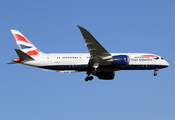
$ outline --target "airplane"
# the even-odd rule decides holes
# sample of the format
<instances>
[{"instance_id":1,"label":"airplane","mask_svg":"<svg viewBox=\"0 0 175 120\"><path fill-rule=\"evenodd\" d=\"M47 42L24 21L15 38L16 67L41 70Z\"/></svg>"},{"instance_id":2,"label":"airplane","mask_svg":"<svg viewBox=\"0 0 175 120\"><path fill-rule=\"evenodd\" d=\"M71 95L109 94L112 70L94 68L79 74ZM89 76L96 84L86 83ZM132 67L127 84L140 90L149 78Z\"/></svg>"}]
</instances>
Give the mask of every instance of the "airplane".
<instances>
[{"instance_id":1,"label":"airplane","mask_svg":"<svg viewBox=\"0 0 175 120\"><path fill-rule=\"evenodd\" d=\"M70 73L75 72L86 72L87 76L84 81L90 81L94 78L91 75L97 76L99 79L104 80L110 80L114 79L115 73L115 71L126 70L154 70L154 76L156 76L159 69L165 68L169 66L169 64L166 60L159 56L154 54L144 53L109 53L86 29L76 24L75 24L79 29L81 32L83 36L89 53L57 53L47 54L42 52L36 47L21 33L17 30L13 30L13 28L11 31L15 39L17 44L19 47L19 49L15 49L16 52L19 57L15 59L12 59L13 62L7 64L13 64L20 63L22 64L40 68L49 70L53 70L59 72L65 73L66 72Z\"/></svg>"}]
</instances>

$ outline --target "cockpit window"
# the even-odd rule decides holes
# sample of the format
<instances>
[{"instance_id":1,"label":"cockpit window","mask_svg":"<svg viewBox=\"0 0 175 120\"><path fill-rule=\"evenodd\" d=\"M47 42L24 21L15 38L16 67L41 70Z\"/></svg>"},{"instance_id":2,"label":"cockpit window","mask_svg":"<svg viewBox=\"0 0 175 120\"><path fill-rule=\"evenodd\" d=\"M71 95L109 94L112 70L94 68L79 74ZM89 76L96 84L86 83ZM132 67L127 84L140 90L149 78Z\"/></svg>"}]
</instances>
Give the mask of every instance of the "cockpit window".
<instances>
[{"instance_id":1,"label":"cockpit window","mask_svg":"<svg viewBox=\"0 0 175 120\"><path fill-rule=\"evenodd\" d=\"M160 59L165 60L163 58Z\"/></svg>"}]
</instances>

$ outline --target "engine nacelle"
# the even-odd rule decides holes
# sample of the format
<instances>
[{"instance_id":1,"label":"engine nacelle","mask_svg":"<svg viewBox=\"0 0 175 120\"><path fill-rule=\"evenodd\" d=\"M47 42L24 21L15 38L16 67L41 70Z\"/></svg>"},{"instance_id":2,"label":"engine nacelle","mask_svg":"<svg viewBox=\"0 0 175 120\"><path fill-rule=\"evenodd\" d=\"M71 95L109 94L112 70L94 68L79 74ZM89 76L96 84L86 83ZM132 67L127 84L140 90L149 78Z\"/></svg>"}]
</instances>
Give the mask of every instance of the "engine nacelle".
<instances>
[{"instance_id":1,"label":"engine nacelle","mask_svg":"<svg viewBox=\"0 0 175 120\"><path fill-rule=\"evenodd\" d=\"M112 72L111 71L107 72L99 72L97 75L97 76L99 79L110 80L114 79L115 73L116 72Z\"/></svg>"},{"instance_id":2,"label":"engine nacelle","mask_svg":"<svg viewBox=\"0 0 175 120\"><path fill-rule=\"evenodd\" d=\"M129 64L129 56L125 55L116 55L118 56L113 56L113 64L117 66L128 66Z\"/></svg>"}]
</instances>

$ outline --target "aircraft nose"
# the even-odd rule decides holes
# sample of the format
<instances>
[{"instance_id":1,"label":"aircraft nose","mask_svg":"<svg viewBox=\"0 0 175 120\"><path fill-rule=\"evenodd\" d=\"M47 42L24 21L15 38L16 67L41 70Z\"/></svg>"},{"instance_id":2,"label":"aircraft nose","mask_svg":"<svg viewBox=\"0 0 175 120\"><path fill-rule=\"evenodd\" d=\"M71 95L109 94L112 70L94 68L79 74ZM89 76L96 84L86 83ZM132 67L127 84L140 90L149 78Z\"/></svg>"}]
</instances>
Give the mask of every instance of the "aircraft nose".
<instances>
[{"instance_id":1,"label":"aircraft nose","mask_svg":"<svg viewBox=\"0 0 175 120\"><path fill-rule=\"evenodd\" d=\"M164 64L166 67L169 67L169 64L166 60Z\"/></svg>"}]
</instances>

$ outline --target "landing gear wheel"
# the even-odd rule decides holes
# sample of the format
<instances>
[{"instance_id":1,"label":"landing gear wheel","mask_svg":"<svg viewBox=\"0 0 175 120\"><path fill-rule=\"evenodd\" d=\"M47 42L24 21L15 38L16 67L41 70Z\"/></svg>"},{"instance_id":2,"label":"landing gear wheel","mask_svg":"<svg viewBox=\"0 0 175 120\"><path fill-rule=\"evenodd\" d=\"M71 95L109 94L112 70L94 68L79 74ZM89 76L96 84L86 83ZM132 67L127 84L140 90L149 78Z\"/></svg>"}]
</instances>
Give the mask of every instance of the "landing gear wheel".
<instances>
[{"instance_id":1,"label":"landing gear wheel","mask_svg":"<svg viewBox=\"0 0 175 120\"><path fill-rule=\"evenodd\" d=\"M157 73L155 71L154 76L157 76Z\"/></svg>"},{"instance_id":2,"label":"landing gear wheel","mask_svg":"<svg viewBox=\"0 0 175 120\"><path fill-rule=\"evenodd\" d=\"M86 82L90 80L90 82L93 78L93 76L89 76L85 78L85 80Z\"/></svg>"},{"instance_id":3,"label":"landing gear wheel","mask_svg":"<svg viewBox=\"0 0 175 120\"><path fill-rule=\"evenodd\" d=\"M89 78L90 82L93 78L93 76L90 76Z\"/></svg>"},{"instance_id":4,"label":"landing gear wheel","mask_svg":"<svg viewBox=\"0 0 175 120\"><path fill-rule=\"evenodd\" d=\"M89 79L87 76L85 79L86 83Z\"/></svg>"}]
</instances>

